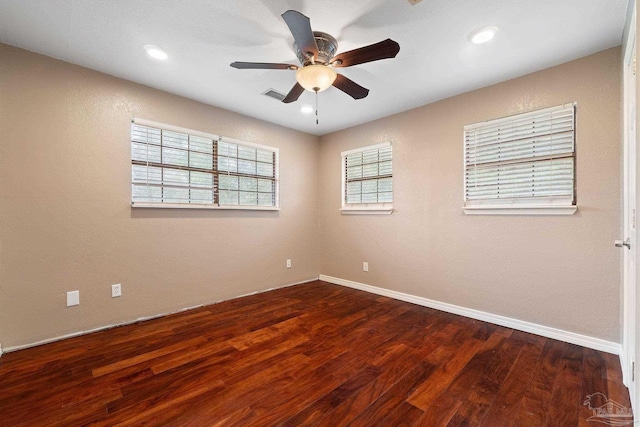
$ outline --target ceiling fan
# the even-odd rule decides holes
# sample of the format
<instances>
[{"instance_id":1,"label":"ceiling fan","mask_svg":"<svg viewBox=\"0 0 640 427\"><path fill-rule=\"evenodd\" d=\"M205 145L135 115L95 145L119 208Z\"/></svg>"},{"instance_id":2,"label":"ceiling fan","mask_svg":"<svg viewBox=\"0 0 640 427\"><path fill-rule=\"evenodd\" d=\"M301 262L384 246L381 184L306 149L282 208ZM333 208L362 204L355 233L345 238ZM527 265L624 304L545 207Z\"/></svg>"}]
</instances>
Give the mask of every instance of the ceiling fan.
<instances>
[{"instance_id":1,"label":"ceiling fan","mask_svg":"<svg viewBox=\"0 0 640 427\"><path fill-rule=\"evenodd\" d=\"M390 39L336 55L338 43L335 38L326 33L312 31L309 18L298 11L288 9L282 16L293 36L296 54L302 66L280 63L234 62L230 66L239 69L257 69L296 70L296 78L297 82L281 102L288 103L296 101L305 90L317 93L333 86L349 95L355 99L362 99L368 95L369 90L359 85L341 74L337 74L334 68L347 67L388 58L394 58L399 51L400 47L398 43Z\"/></svg>"}]
</instances>

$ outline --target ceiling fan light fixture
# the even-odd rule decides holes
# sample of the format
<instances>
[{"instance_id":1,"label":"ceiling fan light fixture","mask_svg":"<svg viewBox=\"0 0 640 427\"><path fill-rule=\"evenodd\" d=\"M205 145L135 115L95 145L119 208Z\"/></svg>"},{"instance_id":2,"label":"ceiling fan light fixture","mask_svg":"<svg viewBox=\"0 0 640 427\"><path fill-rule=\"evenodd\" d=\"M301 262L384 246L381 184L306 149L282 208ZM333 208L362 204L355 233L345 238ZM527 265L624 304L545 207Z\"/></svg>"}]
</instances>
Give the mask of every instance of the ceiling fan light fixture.
<instances>
[{"instance_id":1,"label":"ceiling fan light fixture","mask_svg":"<svg viewBox=\"0 0 640 427\"><path fill-rule=\"evenodd\" d=\"M473 30L469 35L469 39L472 43L477 44L482 44L487 42L493 39L498 32L498 28L494 26L486 26Z\"/></svg>"},{"instance_id":2,"label":"ceiling fan light fixture","mask_svg":"<svg viewBox=\"0 0 640 427\"><path fill-rule=\"evenodd\" d=\"M308 65L298 69L296 73L296 81L305 89L312 92L321 92L331 87L337 76L337 73L329 66L318 64L311 65Z\"/></svg>"}]
</instances>

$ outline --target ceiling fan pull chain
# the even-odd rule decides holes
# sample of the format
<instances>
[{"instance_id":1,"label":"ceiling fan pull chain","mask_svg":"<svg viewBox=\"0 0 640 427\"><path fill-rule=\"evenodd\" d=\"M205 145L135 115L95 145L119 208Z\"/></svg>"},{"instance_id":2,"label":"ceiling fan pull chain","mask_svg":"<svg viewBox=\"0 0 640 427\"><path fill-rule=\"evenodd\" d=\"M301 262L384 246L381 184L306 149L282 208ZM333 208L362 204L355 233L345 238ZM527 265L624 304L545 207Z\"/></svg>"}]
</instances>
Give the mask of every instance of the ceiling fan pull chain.
<instances>
[{"instance_id":1,"label":"ceiling fan pull chain","mask_svg":"<svg viewBox=\"0 0 640 427\"><path fill-rule=\"evenodd\" d=\"M317 126L319 124L318 115L318 91L315 91L316 97L316 109L315 113L316 117L316 122Z\"/></svg>"}]
</instances>

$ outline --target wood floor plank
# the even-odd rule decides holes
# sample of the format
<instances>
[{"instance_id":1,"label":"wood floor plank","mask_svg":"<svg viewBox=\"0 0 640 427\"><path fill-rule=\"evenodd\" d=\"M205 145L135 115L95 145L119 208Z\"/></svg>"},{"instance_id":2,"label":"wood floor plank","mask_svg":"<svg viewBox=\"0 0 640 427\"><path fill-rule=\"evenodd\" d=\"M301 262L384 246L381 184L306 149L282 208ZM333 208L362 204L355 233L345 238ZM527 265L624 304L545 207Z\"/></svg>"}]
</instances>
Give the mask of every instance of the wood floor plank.
<instances>
[{"instance_id":1,"label":"wood floor plank","mask_svg":"<svg viewBox=\"0 0 640 427\"><path fill-rule=\"evenodd\" d=\"M419 409L405 401L404 401L389 410L388 414L383 419L379 421L379 425L399 427L406 427L415 425L416 421L420 419L424 415L424 411Z\"/></svg>"},{"instance_id":2,"label":"wood floor plank","mask_svg":"<svg viewBox=\"0 0 640 427\"><path fill-rule=\"evenodd\" d=\"M581 399L584 400L587 396L582 394L584 378L583 348L572 344L565 344L558 365L558 375L555 382L547 413L547 418L545 424L551 426L574 426L578 425L579 419L579 414L582 410L581 405L571 406L566 404L569 402L574 402Z\"/></svg>"},{"instance_id":3,"label":"wood floor plank","mask_svg":"<svg viewBox=\"0 0 640 427\"><path fill-rule=\"evenodd\" d=\"M231 384L225 382L225 388L213 394L200 397L197 402L186 402L183 406L184 410L178 410L172 420L165 421L178 425L185 423L194 418L195 413L198 419L217 421L223 420L229 415L250 407L254 403L267 398L286 385L292 383L297 374L309 366L307 362L312 362L309 358L301 354L290 354L288 358L281 360L273 365Z\"/></svg>"},{"instance_id":4,"label":"wood floor plank","mask_svg":"<svg viewBox=\"0 0 640 427\"><path fill-rule=\"evenodd\" d=\"M254 417L254 413L251 408L245 407L232 413L232 414L219 421L214 423L211 427L226 427L237 426L250 425L250 420ZM179 424L172 423L167 425L167 427L173 425L183 427L200 427L207 424L211 420L198 418L196 419L191 418Z\"/></svg>"},{"instance_id":5,"label":"wood floor plank","mask_svg":"<svg viewBox=\"0 0 640 427\"><path fill-rule=\"evenodd\" d=\"M528 426L540 426L544 425L548 414L548 408L552 397L553 387L558 371L558 361L562 354L562 343L554 340L547 340L542 350L541 355L534 369L531 384L525 393L519 413L515 419L519 425Z\"/></svg>"},{"instance_id":6,"label":"wood floor plank","mask_svg":"<svg viewBox=\"0 0 640 427\"><path fill-rule=\"evenodd\" d=\"M447 425L452 419L472 391L482 375L490 364L497 352L504 343L506 338L503 334L496 332L496 328L492 328L493 334L487 337L484 332L480 337L487 338L478 351L464 367L447 388L439 394L437 398L425 409L422 417L416 421L416 425L432 426L441 425ZM475 333L475 337L479 336Z\"/></svg>"},{"instance_id":7,"label":"wood floor plank","mask_svg":"<svg viewBox=\"0 0 640 427\"><path fill-rule=\"evenodd\" d=\"M433 373L436 369L436 366L423 361L415 367L403 377L392 387L371 404L357 417L348 424L352 427L368 427L374 425L386 417L394 408L403 403L407 402L407 399L415 389L426 381Z\"/></svg>"},{"instance_id":8,"label":"wood floor plank","mask_svg":"<svg viewBox=\"0 0 640 427\"><path fill-rule=\"evenodd\" d=\"M448 425L451 420L463 403L463 401L457 399L451 395L444 393L439 396L437 400L432 403L414 423L415 426L434 427L439 427Z\"/></svg>"},{"instance_id":9,"label":"wood floor plank","mask_svg":"<svg viewBox=\"0 0 640 427\"><path fill-rule=\"evenodd\" d=\"M99 377L106 374L138 364L172 353L192 347L205 341L202 337L198 337L172 345L124 359L114 363L96 368L92 372L94 377Z\"/></svg>"},{"instance_id":10,"label":"wood floor plank","mask_svg":"<svg viewBox=\"0 0 640 427\"><path fill-rule=\"evenodd\" d=\"M602 358L603 364L606 370L607 386L607 397L615 401L625 407L629 408L631 407L631 403L629 399L629 394L625 392L625 387L623 386L622 371L620 365L620 358L616 355L598 352L597 354ZM585 349L585 351L594 351L589 349Z\"/></svg>"},{"instance_id":11,"label":"wood floor plank","mask_svg":"<svg viewBox=\"0 0 640 427\"><path fill-rule=\"evenodd\" d=\"M236 348L229 346L226 342L209 345L205 345L191 351L185 352L181 352L178 354L173 353L163 358L159 358L151 364L151 368L154 374L159 374L170 370L175 369L190 363L205 359L208 366L215 364L220 364L233 358L238 352Z\"/></svg>"},{"instance_id":12,"label":"wood floor plank","mask_svg":"<svg viewBox=\"0 0 640 427\"><path fill-rule=\"evenodd\" d=\"M159 394L157 398L145 400L131 408L129 408L125 416L117 415L105 421L105 426L114 425L119 427L139 425L145 421L152 420L159 425L164 424L164 420L168 418L175 413L176 408L180 408L180 412L183 413L184 404L181 409L180 406L185 403L193 400L207 394L215 394L220 390L224 389L224 384L220 381L197 385L186 385L176 390L173 390L171 394ZM118 421L113 424L114 419Z\"/></svg>"},{"instance_id":13,"label":"wood floor plank","mask_svg":"<svg viewBox=\"0 0 640 427\"><path fill-rule=\"evenodd\" d=\"M519 354L514 364L512 369L501 385L491 406L481 426L492 427L496 425L507 425L516 417L520 410L520 405L525 393L528 389L532 378L532 372L531 367L536 365L538 355L529 351L523 349Z\"/></svg>"},{"instance_id":14,"label":"wood floor plank","mask_svg":"<svg viewBox=\"0 0 640 427\"><path fill-rule=\"evenodd\" d=\"M374 356L373 365L381 369L381 374L365 386L359 389L357 393L350 396L342 401L333 409L326 412L315 425L329 427L346 425L359 415L370 405L377 400L406 375L419 363L425 359L421 354L403 344Z\"/></svg>"},{"instance_id":15,"label":"wood floor plank","mask_svg":"<svg viewBox=\"0 0 640 427\"><path fill-rule=\"evenodd\" d=\"M244 350L265 342L269 341L275 337L290 333L298 332L301 328L301 323L304 322L303 316L297 316L275 324L270 325L261 329L258 329L242 335L229 339L226 343L240 351Z\"/></svg>"},{"instance_id":16,"label":"wood floor plank","mask_svg":"<svg viewBox=\"0 0 640 427\"><path fill-rule=\"evenodd\" d=\"M299 426L312 425L326 414L348 398L354 395L363 387L370 383L381 374L381 370L375 366L368 366L353 375L345 382L306 407L284 422L282 426Z\"/></svg>"},{"instance_id":17,"label":"wood floor plank","mask_svg":"<svg viewBox=\"0 0 640 427\"><path fill-rule=\"evenodd\" d=\"M447 389L448 387L458 374L474 356L481 347L483 343L479 340L469 339L456 349L450 358L443 363L429 379L418 386L407 399L409 403L424 411L428 409L443 391Z\"/></svg>"},{"instance_id":18,"label":"wood floor plank","mask_svg":"<svg viewBox=\"0 0 640 427\"><path fill-rule=\"evenodd\" d=\"M465 404L460 407L450 422L451 425L467 425L478 426L485 419L487 412L494 401L500 387L502 383L510 371L517 357L525 343L521 340L512 337L510 332L505 334L506 341L497 350L481 377L476 383L467 398Z\"/></svg>"},{"instance_id":19,"label":"wood floor plank","mask_svg":"<svg viewBox=\"0 0 640 427\"><path fill-rule=\"evenodd\" d=\"M458 410L447 425L450 426L479 426L481 422L485 419L488 409L494 401L501 384L493 380L488 377L483 375L475 385L464 404L460 406Z\"/></svg>"},{"instance_id":20,"label":"wood floor plank","mask_svg":"<svg viewBox=\"0 0 640 427\"><path fill-rule=\"evenodd\" d=\"M617 356L344 287L317 281L223 302L4 355L0 360L0 426L86 425L239 426L493 426L587 426L591 411L583 403L588 393L601 392L622 405L629 405Z\"/></svg>"},{"instance_id":21,"label":"wood floor plank","mask_svg":"<svg viewBox=\"0 0 640 427\"><path fill-rule=\"evenodd\" d=\"M613 388L614 394L609 393L607 364L602 353L591 349L584 349L583 354L583 368L584 374L582 378L582 393L585 402L589 394L600 393L618 402L619 394L615 393L616 387ZM586 405L582 405L579 409L580 416L578 426L585 426L592 424L586 421L592 414L591 410ZM609 363L613 364L611 360Z\"/></svg>"}]
</instances>

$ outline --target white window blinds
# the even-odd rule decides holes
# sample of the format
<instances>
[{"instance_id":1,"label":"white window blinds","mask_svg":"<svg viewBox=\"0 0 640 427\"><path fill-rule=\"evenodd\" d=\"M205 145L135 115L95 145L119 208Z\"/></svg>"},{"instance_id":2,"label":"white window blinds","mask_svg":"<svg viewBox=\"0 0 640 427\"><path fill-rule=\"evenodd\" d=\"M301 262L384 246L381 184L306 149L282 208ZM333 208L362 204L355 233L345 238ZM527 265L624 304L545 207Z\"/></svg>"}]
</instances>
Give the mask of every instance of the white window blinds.
<instances>
[{"instance_id":1,"label":"white window blinds","mask_svg":"<svg viewBox=\"0 0 640 427\"><path fill-rule=\"evenodd\" d=\"M343 194L342 201L343 209L355 208L360 210L364 207L378 208L383 207L391 207L393 200L393 184L392 147L390 143L375 145L342 153L343 175Z\"/></svg>"},{"instance_id":2,"label":"white window blinds","mask_svg":"<svg viewBox=\"0 0 640 427\"><path fill-rule=\"evenodd\" d=\"M274 148L238 141L162 124L135 119L131 131L132 167L132 205L149 207L254 208L258 209L278 208L278 150Z\"/></svg>"},{"instance_id":3,"label":"white window blinds","mask_svg":"<svg viewBox=\"0 0 640 427\"><path fill-rule=\"evenodd\" d=\"M575 205L575 104L568 104L501 119L465 126L464 131L465 175L465 207L499 206L499 207Z\"/></svg>"}]
</instances>

